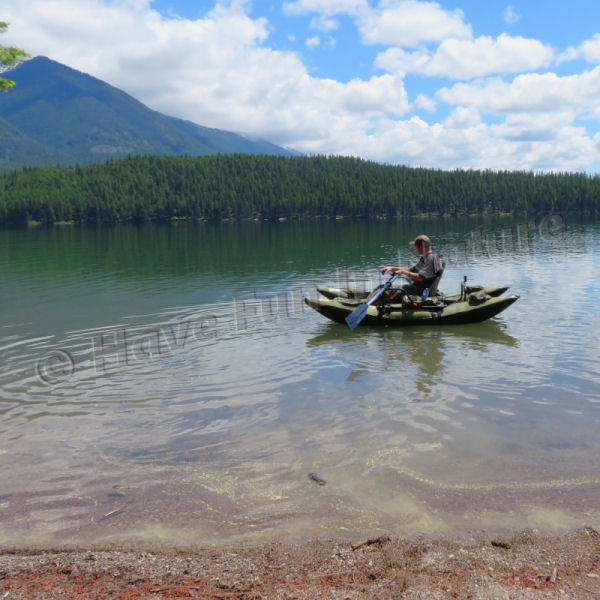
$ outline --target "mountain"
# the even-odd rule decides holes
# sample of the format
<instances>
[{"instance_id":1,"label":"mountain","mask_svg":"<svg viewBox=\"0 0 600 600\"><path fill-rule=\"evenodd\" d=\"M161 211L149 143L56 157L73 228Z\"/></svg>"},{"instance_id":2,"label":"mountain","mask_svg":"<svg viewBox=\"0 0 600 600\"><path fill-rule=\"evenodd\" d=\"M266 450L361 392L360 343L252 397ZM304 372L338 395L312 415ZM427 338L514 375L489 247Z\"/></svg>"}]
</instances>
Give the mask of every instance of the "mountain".
<instances>
[{"instance_id":1,"label":"mountain","mask_svg":"<svg viewBox=\"0 0 600 600\"><path fill-rule=\"evenodd\" d=\"M154 111L124 92L100 80L45 57L37 57L21 64L10 72L9 76L17 85L0 96L0 171L27 165L61 164L66 165L97 163L134 154L168 154L196 156L223 153L273 154L289 156L295 153L265 141L254 141L237 134L221 130L208 128Z\"/></svg>"}]
</instances>

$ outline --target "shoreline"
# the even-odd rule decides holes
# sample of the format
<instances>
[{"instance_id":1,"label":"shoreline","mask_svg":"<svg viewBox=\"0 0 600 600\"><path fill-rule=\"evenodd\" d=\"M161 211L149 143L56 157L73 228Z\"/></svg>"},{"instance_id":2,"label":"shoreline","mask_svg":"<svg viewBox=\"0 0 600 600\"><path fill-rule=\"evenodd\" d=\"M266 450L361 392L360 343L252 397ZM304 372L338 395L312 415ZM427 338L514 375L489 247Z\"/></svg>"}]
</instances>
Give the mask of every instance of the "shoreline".
<instances>
[{"instance_id":1,"label":"shoreline","mask_svg":"<svg viewBox=\"0 0 600 600\"><path fill-rule=\"evenodd\" d=\"M600 598L600 532L585 526L561 535L526 529L518 532L497 535L482 531L449 537L439 536L392 537L385 535L354 540L324 539L296 543L271 541L260 544L232 544L208 546L183 546L116 544L79 547L0 548L0 599L40 599L61 597L79 599L119 598L132 600L150 598L256 599L311 598L408 598L466 598L479 599Z\"/></svg>"}]
</instances>

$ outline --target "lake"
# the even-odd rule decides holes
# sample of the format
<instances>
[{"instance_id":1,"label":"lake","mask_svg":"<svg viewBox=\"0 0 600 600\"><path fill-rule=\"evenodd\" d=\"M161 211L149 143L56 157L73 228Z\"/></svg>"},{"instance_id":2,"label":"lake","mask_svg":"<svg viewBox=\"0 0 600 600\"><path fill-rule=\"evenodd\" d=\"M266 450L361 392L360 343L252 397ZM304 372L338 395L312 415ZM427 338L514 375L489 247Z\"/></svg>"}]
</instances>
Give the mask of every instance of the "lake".
<instances>
[{"instance_id":1,"label":"lake","mask_svg":"<svg viewBox=\"0 0 600 600\"><path fill-rule=\"evenodd\" d=\"M350 538L383 532L401 535L531 527L560 529L581 525L600 526L600 282L600 223L552 215L535 219L444 219L147 225L103 228L71 227L0 231L0 433L1 437L0 542L5 545L118 542L211 543L338 536ZM521 299L493 320L466 326L350 329L327 321L302 303L303 295L316 295L315 285L379 284L378 266L415 263L417 257L407 243L421 232L430 235L447 264L440 290L457 292L464 274L472 284L508 285ZM328 482L323 487L307 478L311 472Z\"/></svg>"}]
</instances>

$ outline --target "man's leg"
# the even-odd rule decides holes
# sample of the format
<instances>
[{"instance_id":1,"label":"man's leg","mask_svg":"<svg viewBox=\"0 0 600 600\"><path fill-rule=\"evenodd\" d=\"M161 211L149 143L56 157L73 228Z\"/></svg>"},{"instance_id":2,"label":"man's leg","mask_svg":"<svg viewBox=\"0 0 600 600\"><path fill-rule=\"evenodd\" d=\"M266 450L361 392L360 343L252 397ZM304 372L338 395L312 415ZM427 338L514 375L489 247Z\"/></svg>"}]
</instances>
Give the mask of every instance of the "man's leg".
<instances>
[{"instance_id":1,"label":"man's leg","mask_svg":"<svg viewBox=\"0 0 600 600\"><path fill-rule=\"evenodd\" d=\"M404 295L411 294L419 294L417 287L414 283L405 283L399 288L392 288L387 291L374 305L379 305L394 302L400 302Z\"/></svg>"}]
</instances>

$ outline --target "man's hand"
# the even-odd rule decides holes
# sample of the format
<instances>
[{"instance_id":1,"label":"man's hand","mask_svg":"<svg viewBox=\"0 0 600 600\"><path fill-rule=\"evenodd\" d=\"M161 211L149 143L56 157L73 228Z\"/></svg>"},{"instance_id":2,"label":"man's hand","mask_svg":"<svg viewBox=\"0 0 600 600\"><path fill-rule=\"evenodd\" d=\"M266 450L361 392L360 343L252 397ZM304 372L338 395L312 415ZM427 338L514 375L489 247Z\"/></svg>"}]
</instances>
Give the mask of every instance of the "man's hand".
<instances>
[{"instance_id":1,"label":"man's hand","mask_svg":"<svg viewBox=\"0 0 600 600\"><path fill-rule=\"evenodd\" d=\"M399 273L400 269L397 267L389 266L384 268L383 268L381 272L383 276L389 272L394 272Z\"/></svg>"}]
</instances>

